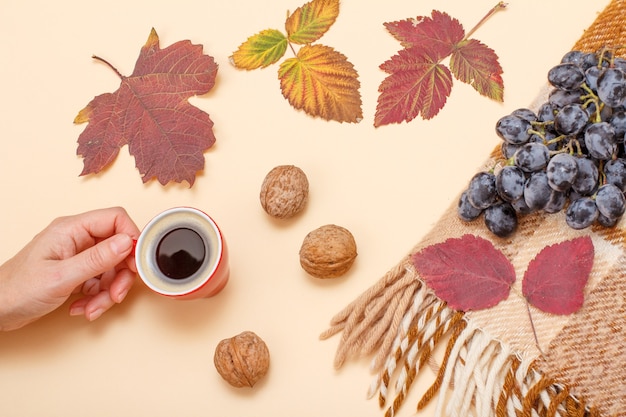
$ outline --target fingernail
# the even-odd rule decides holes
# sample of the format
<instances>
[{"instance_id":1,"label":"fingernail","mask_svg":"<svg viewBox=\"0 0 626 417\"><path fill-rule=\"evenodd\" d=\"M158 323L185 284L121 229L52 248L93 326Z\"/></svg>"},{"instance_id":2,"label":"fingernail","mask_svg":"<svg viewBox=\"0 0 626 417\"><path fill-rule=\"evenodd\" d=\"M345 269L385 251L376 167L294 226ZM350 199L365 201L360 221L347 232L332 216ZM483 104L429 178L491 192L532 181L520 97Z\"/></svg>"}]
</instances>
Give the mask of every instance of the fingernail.
<instances>
[{"instance_id":1,"label":"fingernail","mask_svg":"<svg viewBox=\"0 0 626 417\"><path fill-rule=\"evenodd\" d=\"M85 310L84 309L83 307L72 307L69 312L70 316L76 316L83 315Z\"/></svg>"},{"instance_id":2,"label":"fingernail","mask_svg":"<svg viewBox=\"0 0 626 417\"><path fill-rule=\"evenodd\" d=\"M126 289L119 292L116 299L117 299L116 303L121 303L126 297L129 291L129 289Z\"/></svg>"},{"instance_id":3,"label":"fingernail","mask_svg":"<svg viewBox=\"0 0 626 417\"><path fill-rule=\"evenodd\" d=\"M90 321L93 321L100 317L103 313L105 311L101 309L97 309L88 315L87 319Z\"/></svg>"},{"instance_id":4,"label":"fingernail","mask_svg":"<svg viewBox=\"0 0 626 417\"><path fill-rule=\"evenodd\" d=\"M111 248L115 253L120 254L128 252L132 248L133 242L132 238L125 234L119 234L112 237L110 241Z\"/></svg>"}]
</instances>

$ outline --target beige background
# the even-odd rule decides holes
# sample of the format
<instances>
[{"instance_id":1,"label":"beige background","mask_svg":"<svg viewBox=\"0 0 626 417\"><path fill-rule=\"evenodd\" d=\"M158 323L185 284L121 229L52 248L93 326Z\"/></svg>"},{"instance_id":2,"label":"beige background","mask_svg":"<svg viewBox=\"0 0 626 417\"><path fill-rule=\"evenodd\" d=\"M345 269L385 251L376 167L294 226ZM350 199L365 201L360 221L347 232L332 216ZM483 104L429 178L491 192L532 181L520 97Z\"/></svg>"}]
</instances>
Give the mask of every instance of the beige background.
<instances>
[{"instance_id":1,"label":"beige background","mask_svg":"<svg viewBox=\"0 0 626 417\"><path fill-rule=\"evenodd\" d=\"M0 334L0 413L4 416L189 416L382 416L376 401L364 398L370 381L367 359L352 361L337 372L332 365L338 337L322 342L318 338L332 316L392 268L432 226L498 142L493 130L496 120L508 112L531 103L544 84L546 71L569 49L609 1L513 0L474 35L497 52L504 70L505 102L493 103L456 80L447 105L435 119L373 128L377 89L385 74L377 67L401 47L384 29L382 23L430 13L433 8L448 12L469 29L497 2L493 0L462 1L344 0L336 23L320 41L345 54L360 74L364 119L360 124L341 124L312 118L291 108L281 95L276 74L278 65L248 73L234 69L227 58L247 37L265 28L282 29L286 12L303 4L295 0L111 1L104 2L3 0L0 4L0 126L1 132L0 173L3 197L0 226L0 260L9 258L55 217L111 205L125 206L140 228L162 210L179 205L197 206L213 216L227 237L231 252L232 279L224 291L212 299L183 302L158 297L138 282L126 301L92 323L67 315L67 306L22 330ZM128 76L152 26L158 31L162 48L184 38L201 45L219 64L217 83L212 92L191 102L209 113L215 123L216 145L206 153L206 168L191 189L183 185L143 184L125 147L111 167L100 175L81 178L82 161L75 155L77 138L84 127L71 124L75 114L96 95L116 90L120 80L107 67L90 59L94 53L107 59ZM348 275L332 281L320 281L306 275L298 264L298 250L306 233L329 222L351 229L358 246L359 257ZM268 342L272 360L269 375L253 389L235 389L223 382L212 365L213 350L219 341L245 330L253 330ZM264 174L278 164L297 164L307 173L312 188L306 212L289 221L274 221L262 211L257 197ZM421 378L400 414L409 416L429 378Z\"/></svg>"}]
</instances>

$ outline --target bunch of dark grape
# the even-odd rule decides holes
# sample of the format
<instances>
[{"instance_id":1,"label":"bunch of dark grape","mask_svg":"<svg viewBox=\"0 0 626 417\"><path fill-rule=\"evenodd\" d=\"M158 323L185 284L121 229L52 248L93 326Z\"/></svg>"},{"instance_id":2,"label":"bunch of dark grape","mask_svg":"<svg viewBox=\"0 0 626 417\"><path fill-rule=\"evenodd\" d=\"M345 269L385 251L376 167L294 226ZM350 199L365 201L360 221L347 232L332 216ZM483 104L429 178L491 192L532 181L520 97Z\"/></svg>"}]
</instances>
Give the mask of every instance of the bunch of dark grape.
<instances>
[{"instance_id":1,"label":"bunch of dark grape","mask_svg":"<svg viewBox=\"0 0 626 417\"><path fill-rule=\"evenodd\" d=\"M547 100L535 111L525 108L518 109L499 119L495 127L497 135L502 139L501 150L502 158L492 170L476 173L461 196L458 205L458 217L469 222L483 216L486 227L497 236L506 238L516 230L519 216L535 212L555 213L564 210L566 224L573 229L583 229L595 224L612 228L626 212L626 152L624 142L626 130L626 59L614 56L614 51L606 48L594 53L571 51L564 55L560 63L549 70L547 77L551 87Z\"/></svg>"}]
</instances>

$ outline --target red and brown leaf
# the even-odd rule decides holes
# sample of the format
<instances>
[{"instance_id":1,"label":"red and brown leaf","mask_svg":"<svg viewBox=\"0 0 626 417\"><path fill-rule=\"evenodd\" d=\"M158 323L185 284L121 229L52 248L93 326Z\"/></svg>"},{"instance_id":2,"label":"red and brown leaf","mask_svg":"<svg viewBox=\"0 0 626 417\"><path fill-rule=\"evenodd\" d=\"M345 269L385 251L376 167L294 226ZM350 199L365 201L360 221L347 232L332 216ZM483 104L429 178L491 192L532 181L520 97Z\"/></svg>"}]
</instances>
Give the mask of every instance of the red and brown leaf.
<instances>
[{"instance_id":1,"label":"red and brown leaf","mask_svg":"<svg viewBox=\"0 0 626 417\"><path fill-rule=\"evenodd\" d=\"M498 61L498 57L494 51L479 41L474 39L470 39L459 43L452 53L450 59L450 68L454 76L461 81L471 85L476 91L485 96L496 101L503 101L503 94L504 88L502 76L503 71Z\"/></svg>"},{"instance_id":2,"label":"red and brown leaf","mask_svg":"<svg viewBox=\"0 0 626 417\"><path fill-rule=\"evenodd\" d=\"M577 238L546 247L530 262L524 276L522 284L522 293L530 304L545 312L558 315L566 315L574 313L582 307L584 300L584 289L592 269L594 256L594 248L592 240L589 236Z\"/></svg>"},{"instance_id":3,"label":"red and brown leaf","mask_svg":"<svg viewBox=\"0 0 626 417\"><path fill-rule=\"evenodd\" d=\"M475 88L479 93L497 101L502 101L503 93L502 69L499 64L495 52L480 42L472 39L467 39L481 23L497 11L502 9L507 5L500 1L466 36L464 28L458 20L443 12L433 10L430 17L422 16L417 18L383 23L390 34L400 42L404 49L389 60L381 65L382 69L390 74L380 85L374 125L376 127L392 123L409 122L419 115L426 120L435 116L443 108L451 91L453 76ZM450 69L441 63L450 56Z\"/></svg>"},{"instance_id":4,"label":"red and brown leaf","mask_svg":"<svg viewBox=\"0 0 626 417\"><path fill-rule=\"evenodd\" d=\"M423 16L413 19L408 19L400 21L383 23L387 30L401 43L404 48L410 48L414 46L420 46L427 49L439 51L439 55L444 57L450 54L454 46L463 40L465 33L463 27L458 20L443 12L432 10L431 17Z\"/></svg>"},{"instance_id":5,"label":"red and brown leaf","mask_svg":"<svg viewBox=\"0 0 626 417\"><path fill-rule=\"evenodd\" d=\"M381 69L390 74L380 85L374 123L375 127L393 123L398 123L411 121L419 115L424 119L429 119L433 117L441 110L450 94L452 86L452 77L448 68L438 62L441 57L434 51L417 46L403 50L381 65Z\"/></svg>"},{"instance_id":6,"label":"red and brown leaf","mask_svg":"<svg viewBox=\"0 0 626 417\"><path fill-rule=\"evenodd\" d=\"M202 45L194 45L187 41L180 41L160 50L158 36L153 28L148 40L141 50L133 72L130 76L121 76L120 88L113 93L106 93L95 97L75 118L74 123L90 122L78 139L77 154L83 157L84 167L81 175L98 173L114 160L122 146L128 145L144 183L154 178L164 185L171 181L194 183L197 172L204 168L204 152L214 144L213 123L208 114L187 102L190 97L207 93L214 85L218 67L213 58L202 53Z\"/></svg>"},{"instance_id":7,"label":"red and brown leaf","mask_svg":"<svg viewBox=\"0 0 626 417\"><path fill-rule=\"evenodd\" d=\"M454 309L464 311L485 309L494 306L508 297L510 289L516 278L513 266L503 253L494 247L490 241L476 236L467 234L459 238L451 238L441 243L429 246L412 256L412 262L427 286L431 288L439 298L447 302L450 307Z\"/></svg>"}]
</instances>

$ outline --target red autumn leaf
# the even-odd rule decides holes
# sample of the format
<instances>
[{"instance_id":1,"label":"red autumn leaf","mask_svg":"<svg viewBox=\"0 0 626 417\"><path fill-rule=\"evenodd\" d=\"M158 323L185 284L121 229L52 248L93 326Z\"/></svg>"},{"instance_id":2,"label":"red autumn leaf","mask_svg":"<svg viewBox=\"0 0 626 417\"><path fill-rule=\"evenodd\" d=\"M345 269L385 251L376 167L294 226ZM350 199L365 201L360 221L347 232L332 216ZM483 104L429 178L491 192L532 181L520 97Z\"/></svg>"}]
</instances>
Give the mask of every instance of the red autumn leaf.
<instances>
[{"instance_id":1,"label":"red autumn leaf","mask_svg":"<svg viewBox=\"0 0 626 417\"><path fill-rule=\"evenodd\" d=\"M463 82L468 83L481 94L494 100L503 101L503 91L502 70L495 52L478 41L468 38L484 21L496 12L506 7L505 2L498 2L467 35L459 21L442 12L433 10L430 17L424 16L413 19L384 23L386 30L400 42L404 49L379 67L390 74L379 86L379 94L374 123L375 127L393 123L409 122L419 115L426 120L434 117L443 108L452 89L452 76ZM450 69L443 64L444 59L450 57Z\"/></svg>"},{"instance_id":2,"label":"red autumn leaf","mask_svg":"<svg viewBox=\"0 0 626 417\"><path fill-rule=\"evenodd\" d=\"M409 19L400 21L383 23L387 30L401 43L404 48L409 48L415 46L421 46L427 49L439 50L442 58L450 54L454 45L462 41L465 35L463 27L457 19L451 17L447 14L433 9L430 17L423 16L416 19Z\"/></svg>"},{"instance_id":3,"label":"red autumn leaf","mask_svg":"<svg viewBox=\"0 0 626 417\"><path fill-rule=\"evenodd\" d=\"M452 86L452 77L448 68L438 63L439 57L435 52L416 46L402 51L381 65L381 69L391 74L381 84L379 88L380 93L375 115L375 126L412 120L420 114L425 119L429 119L435 116L444 105L450 93Z\"/></svg>"},{"instance_id":4,"label":"red autumn leaf","mask_svg":"<svg viewBox=\"0 0 626 417\"><path fill-rule=\"evenodd\" d=\"M572 314L582 307L584 300L584 288L587 282L593 265L594 247L590 237L585 236L546 247L530 262L524 276L522 284L522 293L529 303L541 310L548 313L560 315Z\"/></svg>"},{"instance_id":5,"label":"red autumn leaf","mask_svg":"<svg viewBox=\"0 0 626 417\"><path fill-rule=\"evenodd\" d=\"M148 40L141 50L133 72L130 76L123 76L107 62L97 57L113 68L122 79L118 91L97 96L75 117L74 123L90 122L78 139L77 154L83 157L84 167L81 175L97 173L114 161L122 146L128 145L144 183L154 178L164 185L171 181L194 183L196 173L204 168L204 152L215 143L213 123L208 114L190 104L187 98L207 93L214 85L218 66L212 57L203 54L201 45L194 45L187 41L180 41L160 50L158 36L153 28Z\"/></svg>"},{"instance_id":6,"label":"red autumn leaf","mask_svg":"<svg viewBox=\"0 0 626 417\"><path fill-rule=\"evenodd\" d=\"M455 77L461 81L471 85L476 91L485 96L497 101L503 101L503 81L501 76L503 71L498 61L498 58L494 51L479 41L474 39L470 39L459 43L453 52L450 58L450 68Z\"/></svg>"},{"instance_id":7,"label":"red autumn leaf","mask_svg":"<svg viewBox=\"0 0 626 417\"><path fill-rule=\"evenodd\" d=\"M463 311L484 309L494 306L509 296L510 288L516 278L513 266L503 253L495 248L492 243L485 239L472 235L467 234L459 238L451 238L441 243L429 246L412 256L412 261L418 272L425 282L435 293L438 297L447 302L451 308Z\"/></svg>"}]
</instances>

